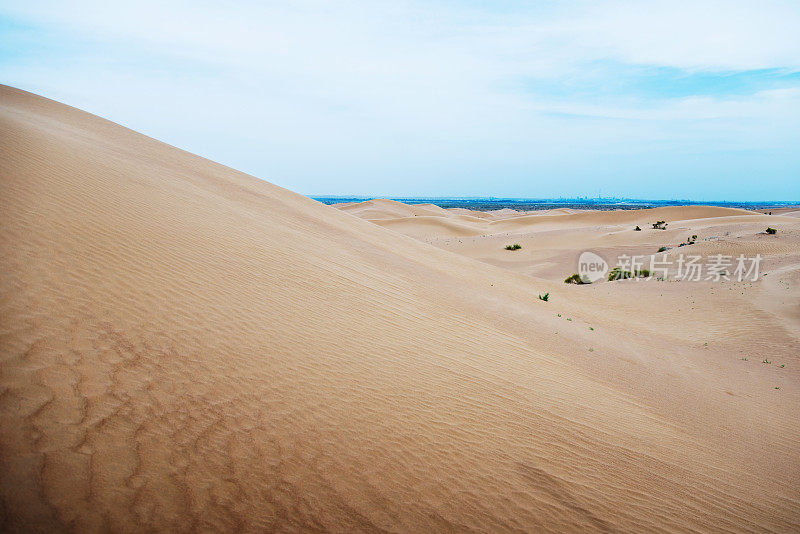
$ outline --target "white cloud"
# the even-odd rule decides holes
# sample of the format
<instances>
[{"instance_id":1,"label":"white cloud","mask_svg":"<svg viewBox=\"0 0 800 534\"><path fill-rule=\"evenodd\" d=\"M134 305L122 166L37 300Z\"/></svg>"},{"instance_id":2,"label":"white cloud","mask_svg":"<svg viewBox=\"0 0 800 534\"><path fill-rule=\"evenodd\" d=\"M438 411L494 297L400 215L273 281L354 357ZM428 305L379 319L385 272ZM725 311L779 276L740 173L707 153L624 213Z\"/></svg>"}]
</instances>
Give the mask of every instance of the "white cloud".
<instances>
[{"instance_id":1,"label":"white cloud","mask_svg":"<svg viewBox=\"0 0 800 534\"><path fill-rule=\"evenodd\" d=\"M797 89L779 88L733 96L584 95L580 90L563 95L524 85L527 79L588 88L614 76L613 62L706 71L730 71L776 68L800 70L800 8L796 2L699 1L695 2L566 2L531 8L526 2L500 11L449 2L259 2L216 5L168 1L113 5L107 2L29 2L0 6L0 13L34 27L42 49L25 62L6 62L0 69L6 81L85 108L170 142L257 174L284 177L280 183L306 191L321 190L321 176L334 160L353 190L367 191L368 181L383 165L424 167L426 163L454 176L467 168L489 168L502 160L521 169L535 162L571 158L574 151L643 153L664 141L678 151L691 144L712 147L783 146L781 139L797 139L800 110ZM610 62L609 70L587 75L597 62Z\"/></svg>"}]
</instances>

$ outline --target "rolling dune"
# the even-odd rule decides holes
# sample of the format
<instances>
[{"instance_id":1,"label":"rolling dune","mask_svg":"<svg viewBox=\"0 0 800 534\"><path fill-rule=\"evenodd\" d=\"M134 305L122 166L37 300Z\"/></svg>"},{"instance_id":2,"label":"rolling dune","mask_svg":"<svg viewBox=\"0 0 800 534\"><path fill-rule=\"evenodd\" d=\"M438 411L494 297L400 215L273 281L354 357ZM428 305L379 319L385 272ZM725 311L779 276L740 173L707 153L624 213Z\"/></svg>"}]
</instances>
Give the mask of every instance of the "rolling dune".
<instances>
[{"instance_id":1,"label":"rolling dune","mask_svg":"<svg viewBox=\"0 0 800 534\"><path fill-rule=\"evenodd\" d=\"M404 224L360 219L407 219L448 236L482 223L501 232L527 232L531 224L572 235L588 235L587 226L602 228L593 238L623 230L608 227L652 219L657 213L608 215L578 213L481 223L456 213L378 203L385 217L375 217L375 207L343 206L344 212L154 140L84 112L16 89L1 87L0 94L2 196L0 200L0 526L14 532L91 531L574 531L797 531L800 527L799 340L796 335L797 255L781 244L770 257L773 279L747 287L623 282L577 287L476 260L452 237L431 244L402 234ZM668 208L669 219L698 220L713 234L717 219L746 217L729 211ZM527 245L522 250L554 265L583 242L575 240L556 255ZM778 238L797 241L799 220L783 216ZM671 233L636 232L634 247L647 247ZM507 236L500 232L480 241L499 245ZM536 297L551 290L550 303ZM775 365L757 363L767 355Z\"/></svg>"}]
</instances>

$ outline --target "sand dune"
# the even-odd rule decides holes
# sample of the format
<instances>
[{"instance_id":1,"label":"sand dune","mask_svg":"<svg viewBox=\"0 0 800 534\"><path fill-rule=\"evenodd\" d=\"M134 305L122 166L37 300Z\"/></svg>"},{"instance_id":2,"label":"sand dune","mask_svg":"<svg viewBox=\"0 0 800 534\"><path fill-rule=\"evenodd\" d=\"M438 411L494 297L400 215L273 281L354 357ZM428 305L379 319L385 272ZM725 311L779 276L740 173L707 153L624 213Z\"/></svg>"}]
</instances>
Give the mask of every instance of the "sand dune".
<instances>
[{"instance_id":1,"label":"sand dune","mask_svg":"<svg viewBox=\"0 0 800 534\"><path fill-rule=\"evenodd\" d=\"M385 199L376 199L357 203L344 203L333 205L341 210L358 216L365 219L384 219L404 217L425 216L438 216L445 217L449 215L447 211L441 207L431 204L420 204L408 205L396 201Z\"/></svg>"},{"instance_id":2,"label":"sand dune","mask_svg":"<svg viewBox=\"0 0 800 534\"><path fill-rule=\"evenodd\" d=\"M84 112L5 86L0 91L2 203L0 207L1 288L0 309L0 523L4 531L466 531L797 531L800 527L798 387L797 291L799 258L777 245L766 282L748 285L613 283L577 287L477 261L451 241L431 244L400 234L402 224L385 228L146 137ZM611 240L633 221L649 221L655 214L590 216L580 213L555 215L565 232ZM456 211L445 218L382 202L383 215L419 219L446 235L474 223ZM715 220L744 214L675 209L672 219L701 220L705 232L716 233ZM642 249L685 230L629 232ZM797 241L799 220L782 217L779 238ZM488 227L525 232L525 224L486 222ZM521 253L541 253L544 263L561 261L526 244ZM377 220L368 210L346 205L344 210ZM481 243L501 243L505 236L493 233ZM564 255L581 243L561 243ZM550 303L536 296L551 290Z\"/></svg>"}]
</instances>

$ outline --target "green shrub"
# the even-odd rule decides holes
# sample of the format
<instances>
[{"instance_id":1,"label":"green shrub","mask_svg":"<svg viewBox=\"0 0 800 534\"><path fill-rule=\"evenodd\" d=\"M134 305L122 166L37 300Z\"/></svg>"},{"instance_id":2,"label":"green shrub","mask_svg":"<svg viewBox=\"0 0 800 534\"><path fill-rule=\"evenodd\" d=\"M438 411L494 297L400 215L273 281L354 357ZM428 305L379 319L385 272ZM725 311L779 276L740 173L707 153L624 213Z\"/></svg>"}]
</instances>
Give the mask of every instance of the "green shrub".
<instances>
[{"instance_id":1,"label":"green shrub","mask_svg":"<svg viewBox=\"0 0 800 534\"><path fill-rule=\"evenodd\" d=\"M609 272L608 279L610 281L632 278L633 276L631 272L624 270L620 267L615 267Z\"/></svg>"},{"instance_id":2,"label":"green shrub","mask_svg":"<svg viewBox=\"0 0 800 534\"><path fill-rule=\"evenodd\" d=\"M657 252L663 252L667 250L667 247L665 246L661 246L658 250Z\"/></svg>"},{"instance_id":3,"label":"green shrub","mask_svg":"<svg viewBox=\"0 0 800 534\"><path fill-rule=\"evenodd\" d=\"M766 233L772 235L776 234L777 230L773 228L769 227L766 229Z\"/></svg>"},{"instance_id":4,"label":"green shrub","mask_svg":"<svg viewBox=\"0 0 800 534\"><path fill-rule=\"evenodd\" d=\"M582 278L579 274L575 273L564 280L565 283L572 284L587 284L592 283L587 279Z\"/></svg>"},{"instance_id":5,"label":"green shrub","mask_svg":"<svg viewBox=\"0 0 800 534\"><path fill-rule=\"evenodd\" d=\"M665 230L668 223L662 220L663 221L657 221L656 223L652 223L653 228L656 229L660 229Z\"/></svg>"},{"instance_id":6,"label":"green shrub","mask_svg":"<svg viewBox=\"0 0 800 534\"><path fill-rule=\"evenodd\" d=\"M505 246L505 250L518 250L522 248L519 244L516 243L512 245L507 245Z\"/></svg>"},{"instance_id":7,"label":"green shrub","mask_svg":"<svg viewBox=\"0 0 800 534\"><path fill-rule=\"evenodd\" d=\"M641 277L645 278L650 277L651 273L648 269L635 270L634 272L624 270L620 267L615 267L609 272L608 279L610 281L612 281L624 279L628 279L636 277Z\"/></svg>"},{"instance_id":8,"label":"green shrub","mask_svg":"<svg viewBox=\"0 0 800 534\"><path fill-rule=\"evenodd\" d=\"M543 295L539 294L538 298L543 301L547 302L549 299L549 292Z\"/></svg>"}]
</instances>

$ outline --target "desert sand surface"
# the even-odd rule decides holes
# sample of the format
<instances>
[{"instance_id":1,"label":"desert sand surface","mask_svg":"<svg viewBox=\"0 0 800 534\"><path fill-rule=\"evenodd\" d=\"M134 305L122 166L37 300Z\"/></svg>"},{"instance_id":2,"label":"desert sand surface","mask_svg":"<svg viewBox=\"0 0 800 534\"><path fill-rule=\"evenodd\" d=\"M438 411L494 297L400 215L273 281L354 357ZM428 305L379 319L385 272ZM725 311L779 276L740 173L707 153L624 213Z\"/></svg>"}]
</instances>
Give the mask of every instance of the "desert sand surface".
<instances>
[{"instance_id":1,"label":"desert sand surface","mask_svg":"<svg viewBox=\"0 0 800 534\"><path fill-rule=\"evenodd\" d=\"M472 213L380 201L336 209L139 134L90 114L16 89L0 88L0 258L0 528L13 532L102 531L564 532L569 531L668 532L796 532L800 527L800 357L800 219L717 208L669 208L647 212ZM762 253L767 276L755 282L618 281L579 286L563 284L581 250L654 252L656 246L674 244L698 233L697 250ZM656 218L669 220L665 231L644 228ZM523 244L518 252L501 249L509 241ZM767 223L779 230L773 237L761 233Z\"/></svg>"},{"instance_id":2,"label":"desert sand surface","mask_svg":"<svg viewBox=\"0 0 800 534\"><path fill-rule=\"evenodd\" d=\"M796 205L792 206L773 208L769 208L757 210L760 213L774 215L790 216L795 217L800 217L800 207Z\"/></svg>"}]
</instances>

